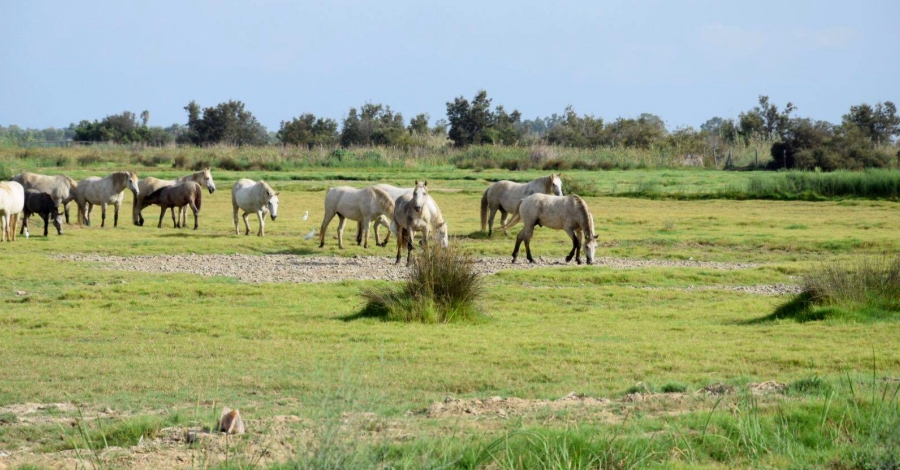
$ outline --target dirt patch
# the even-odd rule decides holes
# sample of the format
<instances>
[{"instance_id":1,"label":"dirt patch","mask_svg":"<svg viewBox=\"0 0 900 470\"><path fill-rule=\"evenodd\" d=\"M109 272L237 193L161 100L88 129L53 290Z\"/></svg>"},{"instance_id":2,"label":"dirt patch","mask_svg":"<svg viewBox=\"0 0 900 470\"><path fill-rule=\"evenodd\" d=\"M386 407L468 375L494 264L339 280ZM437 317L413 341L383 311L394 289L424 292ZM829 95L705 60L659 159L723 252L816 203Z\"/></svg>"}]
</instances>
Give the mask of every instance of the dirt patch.
<instances>
[{"instance_id":1,"label":"dirt patch","mask_svg":"<svg viewBox=\"0 0 900 470\"><path fill-rule=\"evenodd\" d=\"M54 257L62 260L102 263L102 267L113 270L161 273L178 273L232 277L242 281L255 283L266 282L335 282L347 280L380 280L397 281L404 277L407 269L403 266L394 266L394 258L373 256L363 257L272 255L255 256L249 255L181 255L135 256L129 257L73 254ZM730 270L751 268L759 265L748 263L728 263L693 261L653 260L642 260L604 257L596 259L593 266L582 265L582 269L590 269L596 266L617 269L630 269L650 267L688 267ZM485 257L477 259L477 268L481 274L491 274L504 270L523 270L548 267L577 266L573 263L565 263L563 259L552 259L541 257L535 265L524 262L512 264L508 257Z\"/></svg>"}]
</instances>

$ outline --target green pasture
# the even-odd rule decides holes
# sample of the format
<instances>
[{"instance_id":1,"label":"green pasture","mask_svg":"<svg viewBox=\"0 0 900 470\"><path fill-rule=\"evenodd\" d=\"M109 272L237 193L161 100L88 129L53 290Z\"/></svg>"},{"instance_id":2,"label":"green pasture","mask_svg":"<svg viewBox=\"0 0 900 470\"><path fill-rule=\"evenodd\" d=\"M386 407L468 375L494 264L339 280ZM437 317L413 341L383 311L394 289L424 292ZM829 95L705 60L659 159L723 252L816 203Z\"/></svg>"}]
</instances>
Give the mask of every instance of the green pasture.
<instances>
[{"instance_id":1,"label":"green pasture","mask_svg":"<svg viewBox=\"0 0 900 470\"><path fill-rule=\"evenodd\" d=\"M419 440L386 442L387 456L411 468L435 465L450 454L465 456L506 432L508 427L471 428L456 421L432 422L416 412L448 397L554 399L572 392L616 399L640 382L660 390L667 384L680 384L689 391L718 382L739 386L769 380L791 384L817 376L836 387L844 381L880 386L882 377L900 376L900 323L759 321L791 298L738 292L728 287L798 283L797 277L814 264L900 250L900 203L886 200L778 201L708 199L690 200L610 197L650 182L682 192L723 190L746 181L747 173L679 170L572 172L600 188L599 196L587 197L599 238L598 257L751 263L742 269L648 267L623 269L595 266L551 266L529 271L504 271L486 278L487 294L481 305L487 319L476 323L424 325L349 318L362 309L361 291L377 283L356 281L323 284L243 283L231 278L111 271L98 264L57 259L71 253L113 255L202 254L380 256L390 266L397 246L361 248L355 245L355 224L347 224L344 250L337 249L336 218L329 228L324 249L303 236L320 225L325 189L341 183L361 187L374 180L405 186L425 178L448 223L452 240L477 256L510 257L518 227L489 239L479 232L479 199L489 181L512 177L523 181L547 172L464 171L438 166L426 172L415 169L323 169L286 172L213 172L219 191L204 195L199 231L173 229L168 216L157 230L158 207L144 209L145 227L131 224L131 195L126 193L118 227L99 228L99 208L94 208L94 227L65 226L63 236L40 237L40 220L32 220L31 238L0 245L4 279L0 283L0 404L72 402L88 410L110 408L138 415L228 405L253 418L285 414L316 417L323 399L350 382L359 393L342 405L406 423ZM266 238L233 234L230 186L238 177L265 178L281 194L278 220L266 220ZM677 425L695 438L715 403L708 399L695 409L678 411L680 422L649 412L623 431L625 444L663 445L648 436L663 433L678 442ZM724 455L698 445L693 458L654 456L648 463L729 467L734 464L781 466L788 451L773 446L760 455L738 450ZM820 417L825 397L814 394L735 409L755 411L780 426L773 410ZM49 450L60 431L50 428L33 435L0 424L0 450L40 444ZM572 244L563 233L538 228L532 246L535 256L561 262ZM547 443L572 430L573 420L531 416L517 422L517 429L532 429ZM846 456L838 439L825 447L794 450L801 462L826 463ZM579 416L573 436L611 435L616 429L605 421ZM140 176L172 177L186 173L162 167L136 168ZM113 168L91 167L66 171L75 178L108 172ZM886 401L895 414L897 401Z\"/></svg>"}]
</instances>

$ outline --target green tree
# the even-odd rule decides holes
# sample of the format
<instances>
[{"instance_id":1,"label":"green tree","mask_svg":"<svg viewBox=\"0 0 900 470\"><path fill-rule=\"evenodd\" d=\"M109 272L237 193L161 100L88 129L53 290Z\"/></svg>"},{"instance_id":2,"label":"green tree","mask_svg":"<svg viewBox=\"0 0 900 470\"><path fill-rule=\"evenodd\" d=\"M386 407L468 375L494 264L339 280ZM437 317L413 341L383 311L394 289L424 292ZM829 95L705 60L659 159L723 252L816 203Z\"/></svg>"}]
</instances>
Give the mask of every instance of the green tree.
<instances>
[{"instance_id":1,"label":"green tree","mask_svg":"<svg viewBox=\"0 0 900 470\"><path fill-rule=\"evenodd\" d=\"M213 107L203 109L201 118L199 105L195 101L191 101L184 109L188 112L188 130L180 138L180 142L201 145L217 144L221 143L240 146L247 145L259 145L267 143L267 133L265 129L250 112L245 109L245 105L239 101L230 100Z\"/></svg>"},{"instance_id":2,"label":"green tree","mask_svg":"<svg viewBox=\"0 0 900 470\"><path fill-rule=\"evenodd\" d=\"M312 113L304 113L299 118L295 118L288 122L282 121L277 136L279 142L290 145L304 145L310 148L317 146L329 146L337 144L339 141L337 130L338 126L337 122L332 119L317 118Z\"/></svg>"},{"instance_id":3,"label":"green tree","mask_svg":"<svg viewBox=\"0 0 900 470\"><path fill-rule=\"evenodd\" d=\"M849 113L843 116L843 125L848 128L856 128L863 138L869 139L874 144L881 144L890 143L894 137L900 136L900 118L897 114L896 106L890 100L883 103L878 102L874 108L866 103L856 106L852 106Z\"/></svg>"},{"instance_id":4,"label":"green tree","mask_svg":"<svg viewBox=\"0 0 900 470\"><path fill-rule=\"evenodd\" d=\"M451 102L447 102L447 115L449 123L449 130L448 135L455 146L460 147L473 144L491 144L496 143L511 144L517 142L521 133L521 114L516 110L510 113L506 112L503 106L499 106L492 112L490 108L491 102L485 90L480 90L473 99L471 103L462 96L458 97Z\"/></svg>"}]
</instances>

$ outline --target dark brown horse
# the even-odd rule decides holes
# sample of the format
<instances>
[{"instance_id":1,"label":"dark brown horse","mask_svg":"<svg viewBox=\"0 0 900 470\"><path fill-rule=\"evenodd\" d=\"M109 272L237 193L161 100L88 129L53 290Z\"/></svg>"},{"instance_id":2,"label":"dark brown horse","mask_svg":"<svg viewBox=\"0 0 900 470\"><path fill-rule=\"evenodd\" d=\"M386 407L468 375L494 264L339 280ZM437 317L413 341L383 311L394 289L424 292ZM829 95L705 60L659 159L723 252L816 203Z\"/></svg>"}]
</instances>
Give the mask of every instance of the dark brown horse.
<instances>
[{"instance_id":1,"label":"dark brown horse","mask_svg":"<svg viewBox=\"0 0 900 470\"><path fill-rule=\"evenodd\" d=\"M164 187L155 191L143 199L142 203L143 207L153 204L160 205L162 209L159 220L158 228L161 228L163 219L167 210L171 208L173 221L175 228L185 228L180 226L175 214L175 208L180 208L186 206L190 206L195 218L194 230L198 229L198 215L201 208L202 196L202 189L200 185L192 181L189 181L170 186Z\"/></svg>"},{"instance_id":2,"label":"dark brown horse","mask_svg":"<svg viewBox=\"0 0 900 470\"><path fill-rule=\"evenodd\" d=\"M51 195L34 189L30 189L25 192L25 202L22 228L20 234L24 233L28 236L27 220L33 214L37 214L43 219L44 225L44 231L43 236L48 236L48 229L51 221L60 236L62 233L62 216L58 211L58 205Z\"/></svg>"}]
</instances>

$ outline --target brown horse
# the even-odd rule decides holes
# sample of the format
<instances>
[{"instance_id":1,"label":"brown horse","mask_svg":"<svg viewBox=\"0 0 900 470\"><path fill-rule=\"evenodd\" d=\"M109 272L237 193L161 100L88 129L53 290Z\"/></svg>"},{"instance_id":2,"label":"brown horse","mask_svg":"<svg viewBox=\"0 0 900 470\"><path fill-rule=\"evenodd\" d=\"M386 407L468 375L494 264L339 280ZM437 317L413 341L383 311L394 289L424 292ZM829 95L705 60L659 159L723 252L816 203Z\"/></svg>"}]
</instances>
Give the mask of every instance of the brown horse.
<instances>
[{"instance_id":1,"label":"brown horse","mask_svg":"<svg viewBox=\"0 0 900 470\"><path fill-rule=\"evenodd\" d=\"M178 184L164 187L155 191L143 199L142 204L147 205L156 204L161 206L161 212L157 228L161 228L163 219L167 210L171 208L173 221L175 228L182 228L176 215L175 208L181 208L189 205L195 218L194 230L198 229L198 215L201 208L202 198L202 189L200 185L192 181L189 181Z\"/></svg>"}]
</instances>

